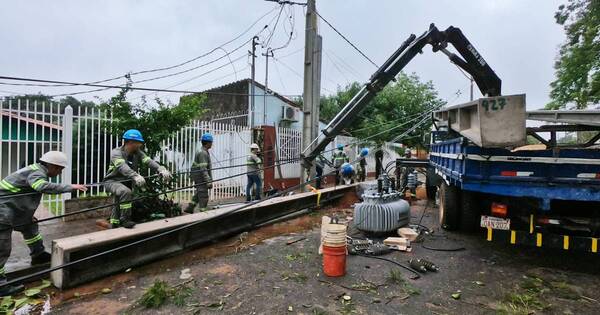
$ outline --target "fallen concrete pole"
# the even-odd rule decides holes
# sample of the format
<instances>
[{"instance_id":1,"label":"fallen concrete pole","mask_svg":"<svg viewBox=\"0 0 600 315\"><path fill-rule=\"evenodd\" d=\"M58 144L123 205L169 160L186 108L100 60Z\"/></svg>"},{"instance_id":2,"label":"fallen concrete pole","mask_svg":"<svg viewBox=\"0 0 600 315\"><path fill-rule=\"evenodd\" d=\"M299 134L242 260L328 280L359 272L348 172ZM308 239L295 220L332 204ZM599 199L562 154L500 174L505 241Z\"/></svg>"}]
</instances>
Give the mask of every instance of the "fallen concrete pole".
<instances>
[{"instance_id":1,"label":"fallen concrete pole","mask_svg":"<svg viewBox=\"0 0 600 315\"><path fill-rule=\"evenodd\" d=\"M318 195L314 191L287 196L279 197L236 211L230 212L240 206L231 206L206 212L187 215L139 224L133 229L119 228L54 240L52 247L52 267L57 266L86 257L185 225L197 222L194 226L115 252L97 257L51 273L51 280L57 288L68 288L116 273L137 266L199 246L218 239L253 229L258 226L301 210L317 206ZM321 205L340 198L347 193L354 193L355 185L321 189L320 201ZM223 216L218 215L229 213Z\"/></svg>"}]
</instances>

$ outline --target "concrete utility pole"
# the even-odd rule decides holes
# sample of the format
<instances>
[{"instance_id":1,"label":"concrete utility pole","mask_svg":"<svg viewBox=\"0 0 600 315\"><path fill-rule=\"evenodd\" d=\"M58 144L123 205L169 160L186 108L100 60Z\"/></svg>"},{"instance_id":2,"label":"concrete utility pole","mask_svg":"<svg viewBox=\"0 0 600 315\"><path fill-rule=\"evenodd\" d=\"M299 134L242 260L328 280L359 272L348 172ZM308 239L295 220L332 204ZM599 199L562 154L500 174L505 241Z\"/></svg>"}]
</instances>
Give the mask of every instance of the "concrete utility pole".
<instances>
[{"instance_id":1,"label":"concrete utility pole","mask_svg":"<svg viewBox=\"0 0 600 315\"><path fill-rule=\"evenodd\" d=\"M322 38L318 35L316 8L316 0L307 0L305 40L304 86L303 91L303 118L302 151L305 151L311 144L312 140L318 136L319 108L320 99L321 53ZM300 176L301 182L306 179L307 171L302 166ZM308 173L311 178L314 177L314 167Z\"/></svg>"},{"instance_id":2,"label":"concrete utility pole","mask_svg":"<svg viewBox=\"0 0 600 315\"><path fill-rule=\"evenodd\" d=\"M273 50L269 47L266 52L266 53L261 54L266 57L265 81L265 91L264 95L263 112L263 125L267 125L267 110L266 112L267 104L266 106L267 102L268 80L268 76L269 72L268 68L269 64L269 57L274 57Z\"/></svg>"},{"instance_id":3,"label":"concrete utility pole","mask_svg":"<svg viewBox=\"0 0 600 315\"><path fill-rule=\"evenodd\" d=\"M255 107L255 71L256 47L258 44L258 36L254 36L252 42L252 50L248 52L250 53L252 58L251 71L251 90L249 98L250 108L250 127L254 129L255 123L254 119Z\"/></svg>"},{"instance_id":4,"label":"concrete utility pole","mask_svg":"<svg viewBox=\"0 0 600 315\"><path fill-rule=\"evenodd\" d=\"M474 97L474 89L473 91L474 85L474 81L472 77L470 77L470 101L473 101Z\"/></svg>"}]
</instances>

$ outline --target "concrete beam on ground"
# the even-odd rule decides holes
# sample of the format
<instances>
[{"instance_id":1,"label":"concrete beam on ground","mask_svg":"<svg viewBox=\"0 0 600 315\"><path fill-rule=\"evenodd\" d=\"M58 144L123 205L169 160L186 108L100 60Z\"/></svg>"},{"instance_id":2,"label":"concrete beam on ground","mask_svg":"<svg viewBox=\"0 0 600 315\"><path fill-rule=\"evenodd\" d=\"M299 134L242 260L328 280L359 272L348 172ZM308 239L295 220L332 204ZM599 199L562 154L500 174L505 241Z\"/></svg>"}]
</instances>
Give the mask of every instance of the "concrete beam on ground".
<instances>
[{"instance_id":1,"label":"concrete beam on ground","mask_svg":"<svg viewBox=\"0 0 600 315\"><path fill-rule=\"evenodd\" d=\"M51 273L51 280L57 288L68 288L100 278L171 255L199 246L218 239L253 229L257 226L294 213L301 210L317 206L318 193L307 192L279 197L239 210L235 210L238 206L231 206L206 212L187 215L139 224L133 229L118 228L54 240L52 248L52 267L58 266L80 259L179 227L192 223L198 223L190 227L110 254L97 257ZM347 193L354 193L355 185L349 185L320 189L320 206L340 198Z\"/></svg>"}]
</instances>

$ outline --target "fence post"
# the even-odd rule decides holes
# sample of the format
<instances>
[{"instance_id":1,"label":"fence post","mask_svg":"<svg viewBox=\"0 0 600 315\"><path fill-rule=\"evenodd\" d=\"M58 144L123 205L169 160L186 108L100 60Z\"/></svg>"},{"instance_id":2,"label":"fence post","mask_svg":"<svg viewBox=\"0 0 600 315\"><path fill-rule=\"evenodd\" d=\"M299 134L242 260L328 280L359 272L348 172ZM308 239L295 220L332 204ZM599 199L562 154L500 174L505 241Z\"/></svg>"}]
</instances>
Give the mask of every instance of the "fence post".
<instances>
[{"instance_id":1,"label":"fence post","mask_svg":"<svg viewBox=\"0 0 600 315\"><path fill-rule=\"evenodd\" d=\"M72 184L72 170L73 160L72 156L73 150L73 109L71 106L67 106L63 117L62 144L63 152L67 157L68 164L63 171L62 176L62 184ZM61 214L64 214L65 208L65 204L66 200L71 199L71 193L66 193L62 195L62 205Z\"/></svg>"}]
</instances>

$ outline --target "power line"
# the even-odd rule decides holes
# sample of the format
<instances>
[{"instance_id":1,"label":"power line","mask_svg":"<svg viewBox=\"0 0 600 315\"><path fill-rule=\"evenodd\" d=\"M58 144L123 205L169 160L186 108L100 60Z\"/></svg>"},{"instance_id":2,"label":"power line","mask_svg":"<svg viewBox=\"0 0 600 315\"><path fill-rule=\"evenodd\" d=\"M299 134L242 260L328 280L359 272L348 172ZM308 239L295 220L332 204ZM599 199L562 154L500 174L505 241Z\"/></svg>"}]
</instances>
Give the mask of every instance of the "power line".
<instances>
[{"instance_id":1,"label":"power line","mask_svg":"<svg viewBox=\"0 0 600 315\"><path fill-rule=\"evenodd\" d=\"M304 50L304 47L302 47L292 52L282 56L279 56L280 59L282 59L296 54Z\"/></svg>"},{"instance_id":2,"label":"power line","mask_svg":"<svg viewBox=\"0 0 600 315\"><path fill-rule=\"evenodd\" d=\"M330 50L326 50L325 52L326 54L330 54L334 57L336 57L332 59L336 59L341 62L339 63L343 66L351 73L355 75L357 76L355 77L362 77L360 73L353 67L349 64L342 58Z\"/></svg>"},{"instance_id":3,"label":"power line","mask_svg":"<svg viewBox=\"0 0 600 315\"><path fill-rule=\"evenodd\" d=\"M326 56L330 61L336 69L345 79L347 84L350 84L351 82L351 80L345 75L337 64L337 63L333 61L331 57L327 54L326 55Z\"/></svg>"},{"instance_id":4,"label":"power line","mask_svg":"<svg viewBox=\"0 0 600 315\"><path fill-rule=\"evenodd\" d=\"M272 39L276 30L285 5L286 4L281 4L280 10L276 20L275 24L272 31L271 31L269 36L265 44L264 42L261 46L264 48L269 46Z\"/></svg>"},{"instance_id":5,"label":"power line","mask_svg":"<svg viewBox=\"0 0 600 315\"><path fill-rule=\"evenodd\" d=\"M149 91L158 92L180 93L185 94L193 94L200 93L212 95L222 95L245 96L256 96L260 94L256 94L252 95L247 93L233 93L227 92L205 91L176 90L155 88L137 87L125 87L117 85L96 84L86 83L81 83L66 81L51 80L30 78L17 77L5 76L0 76L0 79L4 80L23 81L31 82L50 83L63 84L77 86L82 86L99 87L113 89L121 89L125 88L129 90ZM280 96L296 97L301 95L282 95ZM272 96L276 97L276 95L266 95L268 96ZM262 93L260 96L264 96Z\"/></svg>"},{"instance_id":6,"label":"power line","mask_svg":"<svg viewBox=\"0 0 600 315\"><path fill-rule=\"evenodd\" d=\"M235 75L236 77L236 82L237 80L237 76L238 72L241 72L249 68L249 66L247 66L241 69L237 70L236 70L225 75L206 82L196 85L193 86L194 89L217 81L222 79L228 77ZM187 83L196 79L198 78L194 77L170 86L165 89L170 89L179 85ZM208 72L203 73L201 76L202 76L221 68L226 66L229 64L226 64L214 69L213 69ZM130 100L136 100L149 95L153 93L148 93L142 95L138 97L133 98ZM245 57L245 55L240 58L232 61L234 62L241 59Z\"/></svg>"},{"instance_id":7,"label":"power line","mask_svg":"<svg viewBox=\"0 0 600 315\"><path fill-rule=\"evenodd\" d=\"M137 75L161 71L169 70L183 66L190 63L207 56L242 37L244 35L249 31L259 22L265 17L274 11L279 7L275 7L262 15L240 34L232 39L209 51L193 58L185 61L178 64L166 67L151 69L128 73L129 76L133 75ZM121 75L110 78L86 83L93 84L97 84L116 80L121 79L125 77L124 75ZM38 85L16 84L8 84L11 85L34 86L47 86L51 87L70 86L68 85ZM266 28L266 24L263 29Z\"/></svg>"},{"instance_id":8,"label":"power line","mask_svg":"<svg viewBox=\"0 0 600 315\"><path fill-rule=\"evenodd\" d=\"M329 22L319 14L319 12L315 10L314 12L316 13L319 18L320 18L331 28L340 36L350 45L366 59L374 66L379 69L379 66L374 62L364 53L355 45L345 36L339 31Z\"/></svg>"},{"instance_id":9,"label":"power line","mask_svg":"<svg viewBox=\"0 0 600 315\"><path fill-rule=\"evenodd\" d=\"M158 80L176 76L193 71L194 70L207 66L227 57L232 53L241 49L247 45L251 40L251 38L245 42L228 53L224 55L205 63L201 64L197 66L173 73L154 77L136 81L130 82L130 84L136 84ZM69 96L90 93L109 89L108 87L103 89L97 89L77 92L67 93L52 95L52 97L56 97ZM1 85L6 83L0 82ZM125 87L122 84L121 87Z\"/></svg>"}]
</instances>

